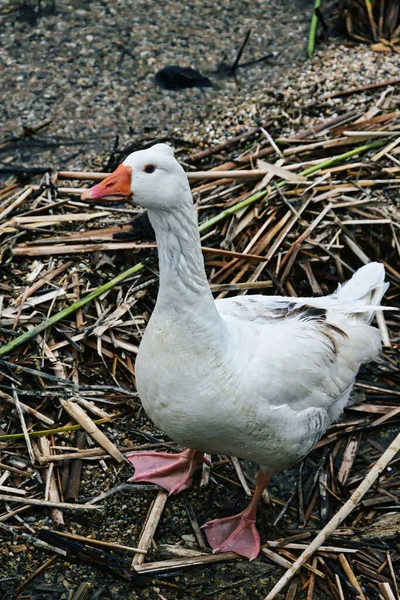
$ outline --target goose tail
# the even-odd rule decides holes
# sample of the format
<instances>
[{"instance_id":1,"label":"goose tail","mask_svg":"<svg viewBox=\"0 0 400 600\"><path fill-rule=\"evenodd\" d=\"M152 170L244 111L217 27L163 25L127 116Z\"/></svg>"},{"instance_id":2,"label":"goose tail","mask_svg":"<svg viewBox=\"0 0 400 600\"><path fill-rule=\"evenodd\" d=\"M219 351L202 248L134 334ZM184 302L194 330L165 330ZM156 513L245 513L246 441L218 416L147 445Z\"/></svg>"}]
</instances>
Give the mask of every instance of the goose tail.
<instances>
[{"instance_id":1,"label":"goose tail","mask_svg":"<svg viewBox=\"0 0 400 600\"><path fill-rule=\"evenodd\" d=\"M351 313L361 322L371 323L375 312L379 308L383 296L389 286L389 282L385 282L385 272L383 264L376 262L371 262L357 270L350 280L343 285L339 287L333 295L338 303L342 305L347 305Z\"/></svg>"}]
</instances>

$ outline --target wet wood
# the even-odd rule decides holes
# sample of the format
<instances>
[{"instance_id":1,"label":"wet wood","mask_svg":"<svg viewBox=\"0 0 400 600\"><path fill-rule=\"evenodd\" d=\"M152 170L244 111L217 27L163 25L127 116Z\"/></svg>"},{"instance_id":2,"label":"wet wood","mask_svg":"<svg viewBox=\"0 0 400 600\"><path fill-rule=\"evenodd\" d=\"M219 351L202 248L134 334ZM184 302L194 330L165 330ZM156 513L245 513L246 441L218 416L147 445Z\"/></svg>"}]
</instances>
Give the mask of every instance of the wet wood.
<instances>
[{"instance_id":1,"label":"wet wood","mask_svg":"<svg viewBox=\"0 0 400 600\"><path fill-rule=\"evenodd\" d=\"M71 399L67 401L61 399L60 401L65 410L83 427L94 440L98 443L118 462L124 462L126 459L116 447L95 424L85 411L80 407L78 403Z\"/></svg>"},{"instance_id":2,"label":"wet wood","mask_svg":"<svg viewBox=\"0 0 400 600\"><path fill-rule=\"evenodd\" d=\"M139 549L147 552L150 546L153 537L155 533L169 494L165 491L160 491L157 496L156 500L154 502L148 515L147 521L140 538L138 546ZM137 566L141 565L144 561L144 553L136 553L133 559L132 568L137 570Z\"/></svg>"}]
</instances>

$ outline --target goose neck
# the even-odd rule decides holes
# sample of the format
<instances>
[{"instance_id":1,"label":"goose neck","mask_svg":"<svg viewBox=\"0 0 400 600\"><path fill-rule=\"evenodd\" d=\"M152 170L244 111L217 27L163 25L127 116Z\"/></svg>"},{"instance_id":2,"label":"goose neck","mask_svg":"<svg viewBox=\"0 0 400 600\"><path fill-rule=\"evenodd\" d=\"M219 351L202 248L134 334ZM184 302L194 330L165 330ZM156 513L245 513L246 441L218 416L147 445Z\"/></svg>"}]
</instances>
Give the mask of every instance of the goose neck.
<instances>
[{"instance_id":1,"label":"goose neck","mask_svg":"<svg viewBox=\"0 0 400 600\"><path fill-rule=\"evenodd\" d=\"M159 258L160 280L160 286L157 304L167 308L185 307L189 308L201 304L207 304L214 307L214 302L206 277L196 214L190 197L190 201L172 210L149 210L149 217L156 234Z\"/></svg>"}]
</instances>

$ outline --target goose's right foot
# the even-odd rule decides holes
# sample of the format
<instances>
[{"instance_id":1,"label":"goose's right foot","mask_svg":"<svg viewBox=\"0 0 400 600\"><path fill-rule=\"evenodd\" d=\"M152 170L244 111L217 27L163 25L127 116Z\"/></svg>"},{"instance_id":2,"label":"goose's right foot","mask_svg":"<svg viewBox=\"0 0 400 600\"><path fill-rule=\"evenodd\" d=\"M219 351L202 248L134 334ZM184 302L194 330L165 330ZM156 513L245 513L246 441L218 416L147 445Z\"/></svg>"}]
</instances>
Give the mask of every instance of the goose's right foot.
<instances>
[{"instance_id":1,"label":"goose's right foot","mask_svg":"<svg viewBox=\"0 0 400 600\"><path fill-rule=\"evenodd\" d=\"M141 481L153 483L162 487L168 491L170 495L178 493L190 487L192 483L193 475L199 464L205 461L203 452L188 449L180 453L173 454L162 452L133 452L127 455L128 460L132 463L135 469L134 476L128 480L131 482L141 482Z\"/></svg>"}]
</instances>

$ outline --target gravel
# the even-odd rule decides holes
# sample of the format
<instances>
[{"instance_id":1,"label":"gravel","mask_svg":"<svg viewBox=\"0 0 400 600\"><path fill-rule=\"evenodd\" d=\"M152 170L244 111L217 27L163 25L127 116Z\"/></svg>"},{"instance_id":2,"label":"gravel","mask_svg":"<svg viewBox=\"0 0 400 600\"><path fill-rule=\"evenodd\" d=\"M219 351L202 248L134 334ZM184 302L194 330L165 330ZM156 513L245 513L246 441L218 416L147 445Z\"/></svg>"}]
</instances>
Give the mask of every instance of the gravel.
<instances>
[{"instance_id":1,"label":"gravel","mask_svg":"<svg viewBox=\"0 0 400 600\"><path fill-rule=\"evenodd\" d=\"M237 3L227 0L219 2L194 0L185 5L176 1L168 4L138 0L112 2L108 0L56 2L54 11L51 0L42 0L40 14L35 0L3 0L0 16L0 70L2 77L2 103L0 109L1 138L12 137L49 119L52 123L39 134L45 142L56 141L53 145L11 147L0 158L18 164L64 168L86 168L100 156L100 164L112 149L117 135L121 147L133 143L168 138L177 145L183 142L197 145L215 143L273 117L281 118L282 129L290 132L293 119L297 128L301 119L307 124L308 117L295 109L316 96L334 90L363 85L398 76L400 64L400 55L374 52L363 46L333 44L320 46L312 61L306 58L306 45L313 0L244 1ZM167 91L155 87L154 76L158 69L171 64L194 67L211 77L215 87L204 91L197 90ZM251 27L252 32L241 61L247 61L271 52L272 60L238 70L238 83L231 79L219 81L210 74L222 60L233 61L246 32ZM331 101L332 108L341 108L341 98ZM350 104L358 105L364 97L356 96Z\"/></svg>"},{"instance_id":2,"label":"gravel","mask_svg":"<svg viewBox=\"0 0 400 600\"><path fill-rule=\"evenodd\" d=\"M73 1L66 3L57 2L54 12L50 0L42 0L42 13L38 15L36 1L27 0L24 10L22 0L3 0L0 16L0 65L3 101L0 109L1 137L13 136L48 119L53 121L42 135L62 136L59 147L46 152L41 148L21 157L32 166L63 165L70 168L86 166L95 157L112 149L116 134L120 136L120 143L170 136L187 140L205 138L210 141L223 138L262 117L253 110L251 97L272 89L271 82L287 77L293 80L293 69L299 69L304 64L311 0L265 2L261 1L192 1L186 5L176 2L166 4L144 0L111 2L104 0L87 2ZM226 62L233 61L246 33L251 27L252 33L242 59L246 61L269 53L273 54L271 61L238 70L238 86L233 79L219 81L214 77L215 88L204 91L192 90L169 92L155 87L154 76L158 69L170 63L194 67L209 75L225 57ZM215 114L227 116L220 127L213 123ZM130 53L123 55L122 46Z\"/></svg>"},{"instance_id":3,"label":"gravel","mask_svg":"<svg viewBox=\"0 0 400 600\"><path fill-rule=\"evenodd\" d=\"M223 0L219 3L194 0L187 4L149 2L145 0L112 2L108 0L56 2L54 11L51 0L42 0L40 14L35 0L3 0L0 16L0 70L2 77L2 104L0 108L1 138L20 135L24 128L34 127L50 118L52 124L39 133L44 142L55 141L53 145L10 147L0 158L18 164L74 169L100 166L111 151L118 135L120 148L132 143L169 138L176 146L182 143L198 145L215 143L273 117L279 118L282 129L287 133L302 120L305 126L310 118L295 110L310 100L329 91L368 84L398 76L400 64L400 55L374 52L363 46L321 45L311 62L305 55L312 0L243 1L239 3ZM154 76L158 69L171 64L194 67L211 77L215 86L204 91L197 90L167 91L155 87ZM246 61L271 53L270 61L238 70L238 83L233 79L219 80L211 74L222 60L232 63L247 31L251 27L252 32L241 61ZM345 105L348 110L364 100L359 95ZM333 109L341 107L341 98L330 102Z\"/></svg>"}]
</instances>

